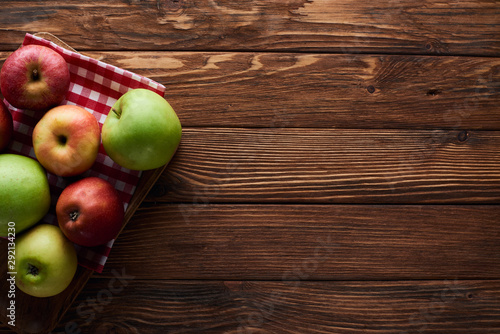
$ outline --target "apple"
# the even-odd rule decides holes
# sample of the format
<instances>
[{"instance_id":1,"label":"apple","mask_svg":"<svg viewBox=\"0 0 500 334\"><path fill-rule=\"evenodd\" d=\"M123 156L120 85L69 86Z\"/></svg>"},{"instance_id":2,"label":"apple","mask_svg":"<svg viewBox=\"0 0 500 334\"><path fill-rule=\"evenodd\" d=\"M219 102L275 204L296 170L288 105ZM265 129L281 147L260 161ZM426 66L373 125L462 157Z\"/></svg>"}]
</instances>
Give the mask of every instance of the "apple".
<instances>
[{"instance_id":1,"label":"apple","mask_svg":"<svg viewBox=\"0 0 500 334\"><path fill-rule=\"evenodd\" d=\"M6 148L9 143L13 133L13 120L12 116L10 112L1 99L0 102L0 151Z\"/></svg>"},{"instance_id":2,"label":"apple","mask_svg":"<svg viewBox=\"0 0 500 334\"><path fill-rule=\"evenodd\" d=\"M40 224L23 233L20 237L16 238L15 245L16 255L15 259L16 281L16 286L22 291L32 296L39 297L48 297L56 295L65 290L71 282L76 272L78 264L76 251L74 246L63 234L57 226L49 224Z\"/></svg>"},{"instance_id":3,"label":"apple","mask_svg":"<svg viewBox=\"0 0 500 334\"><path fill-rule=\"evenodd\" d=\"M0 74L0 85L1 91L6 100L12 105L17 108L38 111L45 110L62 102L68 92L70 83L70 75L67 63L63 57L55 51L47 47L39 45L26 45L13 52L5 61Z\"/></svg>"},{"instance_id":4,"label":"apple","mask_svg":"<svg viewBox=\"0 0 500 334\"><path fill-rule=\"evenodd\" d=\"M58 199L56 206L56 213L59 226L62 231L69 240L79 245L90 247L104 244L115 238L121 230L124 220L124 206L116 189L107 181L98 177L86 177L69 185L63 190Z\"/></svg>"},{"instance_id":5,"label":"apple","mask_svg":"<svg viewBox=\"0 0 500 334\"><path fill-rule=\"evenodd\" d=\"M36 125L33 131L32 138L35 155L40 163L50 172L63 177L70 176L74 176L82 173L89 169L94 163L98 153L100 142L100 129L97 120L90 112L83 108L75 105L62 105L51 109L47 112L43 116Z\"/></svg>"},{"instance_id":6,"label":"apple","mask_svg":"<svg viewBox=\"0 0 500 334\"><path fill-rule=\"evenodd\" d=\"M132 89L121 96L112 107L102 127L102 140L105 151L112 160L123 167L133 170L146 170L158 168L168 163L175 153L180 142L182 130L180 122L174 110L164 98L155 92L145 89Z\"/></svg>"},{"instance_id":7,"label":"apple","mask_svg":"<svg viewBox=\"0 0 500 334\"><path fill-rule=\"evenodd\" d=\"M34 159L20 155L14 154L0 154L0 236L8 236L8 231L9 223L15 223L15 229L16 233L20 233L33 225L42 219L48 211L51 203L50 189L46 173L42 166Z\"/></svg>"},{"instance_id":8,"label":"apple","mask_svg":"<svg viewBox=\"0 0 500 334\"><path fill-rule=\"evenodd\" d=\"M63 57L55 51L47 47L39 45L26 45L13 52L5 61L0 76L0 87L3 95L10 104L17 108L36 110L34 111L46 110L51 107L60 104L65 97L69 88L70 80L70 75L67 63Z\"/></svg>"}]
</instances>

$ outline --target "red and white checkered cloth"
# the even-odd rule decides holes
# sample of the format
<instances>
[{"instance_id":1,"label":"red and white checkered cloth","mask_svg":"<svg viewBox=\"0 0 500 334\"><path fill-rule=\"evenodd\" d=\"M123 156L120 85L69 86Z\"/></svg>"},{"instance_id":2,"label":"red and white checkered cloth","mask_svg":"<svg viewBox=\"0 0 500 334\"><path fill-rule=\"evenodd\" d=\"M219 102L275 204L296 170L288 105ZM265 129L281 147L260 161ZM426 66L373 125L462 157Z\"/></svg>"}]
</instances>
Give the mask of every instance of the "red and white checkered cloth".
<instances>
[{"instance_id":1,"label":"red and white checkered cloth","mask_svg":"<svg viewBox=\"0 0 500 334\"><path fill-rule=\"evenodd\" d=\"M150 79L63 48L50 41L27 33L22 45L36 44L49 47L62 55L68 64L71 81L68 94L62 104L71 104L83 107L95 116L101 128L111 108L118 98L130 89L141 88L149 89L163 96L165 90L164 86ZM119 191L126 210L141 176L140 172L126 169L113 162L105 152L101 143L96 162L92 168L79 177L96 176L102 178L110 182ZM14 135L7 152L21 154L36 159L32 144L32 131L43 114L35 112L16 109L4 101L11 111L14 121ZM91 248L75 245L78 255L80 265L100 273L103 269L114 241L113 239L108 244ZM54 208L60 193L74 179L62 178L47 172L51 190L52 202L52 208ZM57 224L57 220L53 210L44 218L43 222Z\"/></svg>"}]
</instances>

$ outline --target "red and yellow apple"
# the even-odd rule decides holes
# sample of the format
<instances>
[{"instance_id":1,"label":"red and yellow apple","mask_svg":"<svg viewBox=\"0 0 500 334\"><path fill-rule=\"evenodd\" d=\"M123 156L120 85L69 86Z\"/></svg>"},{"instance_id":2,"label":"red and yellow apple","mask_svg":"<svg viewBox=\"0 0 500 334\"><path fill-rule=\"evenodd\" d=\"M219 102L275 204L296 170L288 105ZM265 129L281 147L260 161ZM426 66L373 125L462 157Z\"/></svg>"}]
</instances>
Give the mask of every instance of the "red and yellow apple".
<instances>
[{"instance_id":1,"label":"red and yellow apple","mask_svg":"<svg viewBox=\"0 0 500 334\"><path fill-rule=\"evenodd\" d=\"M89 169L94 163L98 153L100 142L100 130L99 125L95 117L88 111L81 107L73 105L62 105L49 110L40 120L34 128L32 136L34 151L39 162L50 172L60 176L74 176L82 173Z\"/></svg>"},{"instance_id":2,"label":"red and yellow apple","mask_svg":"<svg viewBox=\"0 0 500 334\"><path fill-rule=\"evenodd\" d=\"M117 191L112 184L102 178L94 177L87 177L68 185L62 192L59 197L56 206L57 220L62 231L69 240L79 245L90 247L104 244L116 238L122 227L124 219L124 206Z\"/></svg>"},{"instance_id":3,"label":"red and yellow apple","mask_svg":"<svg viewBox=\"0 0 500 334\"><path fill-rule=\"evenodd\" d=\"M180 122L174 110L164 98L155 92L145 89L132 89L120 97L109 112L102 128L102 140L104 148L110 158L123 167L133 170L146 170L158 168L168 163L176 152L181 139L182 130Z\"/></svg>"},{"instance_id":4,"label":"red and yellow apple","mask_svg":"<svg viewBox=\"0 0 500 334\"><path fill-rule=\"evenodd\" d=\"M17 287L24 292L35 297L48 297L56 295L65 290L71 282L76 272L78 263L76 251L73 244L64 236L59 227L49 224L41 224L32 228L16 238L15 245L16 254L15 269L17 273L15 278Z\"/></svg>"},{"instance_id":5,"label":"red and yellow apple","mask_svg":"<svg viewBox=\"0 0 500 334\"><path fill-rule=\"evenodd\" d=\"M13 120L12 116L10 112L1 99L0 102L0 151L6 148L10 141L13 133Z\"/></svg>"},{"instance_id":6,"label":"red and yellow apple","mask_svg":"<svg viewBox=\"0 0 500 334\"><path fill-rule=\"evenodd\" d=\"M70 81L70 76L68 65L63 57L55 51L47 47L39 45L26 45L13 52L5 61L2 67L0 78L0 85L1 91L6 100L12 105L17 108L35 110L35 111L46 110L61 103L64 99L69 89Z\"/></svg>"}]
</instances>

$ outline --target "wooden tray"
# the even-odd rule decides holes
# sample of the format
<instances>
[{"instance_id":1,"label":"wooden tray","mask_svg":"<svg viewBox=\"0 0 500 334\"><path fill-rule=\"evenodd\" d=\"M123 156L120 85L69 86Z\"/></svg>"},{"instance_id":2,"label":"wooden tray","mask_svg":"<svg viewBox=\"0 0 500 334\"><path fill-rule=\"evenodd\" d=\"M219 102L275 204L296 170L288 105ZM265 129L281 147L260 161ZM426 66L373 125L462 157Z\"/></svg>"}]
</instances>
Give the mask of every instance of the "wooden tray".
<instances>
[{"instance_id":1,"label":"wooden tray","mask_svg":"<svg viewBox=\"0 0 500 334\"><path fill-rule=\"evenodd\" d=\"M42 334L51 332L59 322L76 298L94 272L79 265L77 271L73 280L66 290L56 296L45 298L38 298L30 296L17 289L15 298L16 306L16 316L15 327L8 326L7 309L9 301L7 294L10 284L7 280L7 245L8 241L4 239L0 239L0 248L6 251L0 252L0 280L1 291L0 300L0 321L11 328L15 333L38 333ZM124 223L122 229L125 227L149 191L155 183L166 167L166 165L157 169L143 172L135 191L125 213ZM53 42L61 46L74 51L76 51L53 35L45 33L37 33L36 35Z\"/></svg>"}]
</instances>

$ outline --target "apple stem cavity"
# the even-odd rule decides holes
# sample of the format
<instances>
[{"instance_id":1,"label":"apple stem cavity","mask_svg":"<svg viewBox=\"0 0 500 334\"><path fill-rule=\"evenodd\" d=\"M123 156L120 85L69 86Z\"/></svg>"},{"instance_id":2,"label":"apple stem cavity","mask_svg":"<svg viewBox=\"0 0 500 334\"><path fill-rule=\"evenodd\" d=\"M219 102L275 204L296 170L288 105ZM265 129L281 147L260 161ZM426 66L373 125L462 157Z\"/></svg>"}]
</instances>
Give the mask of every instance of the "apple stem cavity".
<instances>
[{"instance_id":1,"label":"apple stem cavity","mask_svg":"<svg viewBox=\"0 0 500 334\"><path fill-rule=\"evenodd\" d=\"M61 136L58 136L58 140L61 145L65 145L67 142L67 137L63 135L59 135Z\"/></svg>"},{"instance_id":2,"label":"apple stem cavity","mask_svg":"<svg viewBox=\"0 0 500 334\"><path fill-rule=\"evenodd\" d=\"M40 78L40 76L38 71L35 67L35 69L33 69L32 74L32 78L34 81L38 81Z\"/></svg>"},{"instance_id":3,"label":"apple stem cavity","mask_svg":"<svg viewBox=\"0 0 500 334\"><path fill-rule=\"evenodd\" d=\"M39 272L38 268L35 266L29 263L28 266L28 274L35 276L37 276Z\"/></svg>"},{"instance_id":4,"label":"apple stem cavity","mask_svg":"<svg viewBox=\"0 0 500 334\"><path fill-rule=\"evenodd\" d=\"M72 211L69 215L69 216L71 220L71 221L75 222L78 218L80 214L78 211Z\"/></svg>"}]
</instances>

